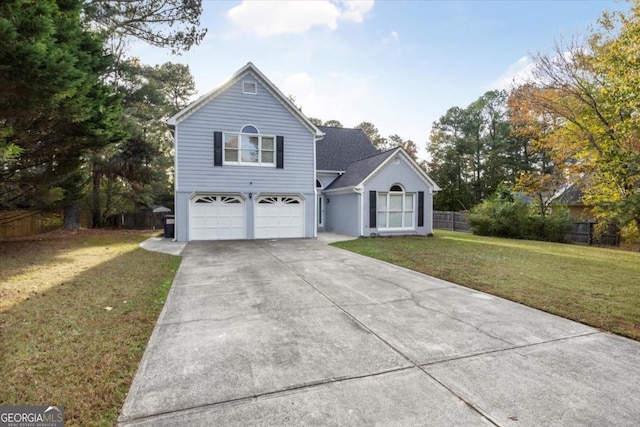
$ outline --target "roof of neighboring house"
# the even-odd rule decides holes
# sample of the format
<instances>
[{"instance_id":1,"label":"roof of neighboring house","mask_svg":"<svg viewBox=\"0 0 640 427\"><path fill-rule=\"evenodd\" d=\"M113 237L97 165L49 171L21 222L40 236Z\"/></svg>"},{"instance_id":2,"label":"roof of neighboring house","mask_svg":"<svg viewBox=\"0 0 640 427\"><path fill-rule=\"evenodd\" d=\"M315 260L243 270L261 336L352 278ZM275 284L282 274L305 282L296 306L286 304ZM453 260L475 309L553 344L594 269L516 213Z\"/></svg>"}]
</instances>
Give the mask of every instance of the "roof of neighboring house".
<instances>
[{"instance_id":1,"label":"roof of neighboring house","mask_svg":"<svg viewBox=\"0 0 640 427\"><path fill-rule=\"evenodd\" d=\"M582 198L584 194L584 186L579 183L571 183L564 188L555 198L554 196L554 201L561 204L570 205L584 205Z\"/></svg>"},{"instance_id":2,"label":"roof of neighboring house","mask_svg":"<svg viewBox=\"0 0 640 427\"><path fill-rule=\"evenodd\" d=\"M318 126L318 129L325 134L324 137L316 142L316 169L330 171L346 171L349 166L353 163L364 158L376 155L378 152L364 132L360 129L341 128L322 126Z\"/></svg>"},{"instance_id":3,"label":"roof of neighboring house","mask_svg":"<svg viewBox=\"0 0 640 427\"><path fill-rule=\"evenodd\" d=\"M197 111L208 102L216 97L226 90L247 74L251 74L277 99L282 103L284 107L292 113L301 123L315 134L316 138L321 138L322 134L318 129L259 69L253 63L249 62L229 78L225 83L202 96L177 113L166 121L170 129L174 129L176 125L190 115Z\"/></svg>"},{"instance_id":4,"label":"roof of neighboring house","mask_svg":"<svg viewBox=\"0 0 640 427\"><path fill-rule=\"evenodd\" d=\"M398 150L398 147L387 151L370 156L354 162L349 165L344 173L334 181L327 187L327 190L332 189L356 186L362 182L375 170Z\"/></svg>"}]
</instances>

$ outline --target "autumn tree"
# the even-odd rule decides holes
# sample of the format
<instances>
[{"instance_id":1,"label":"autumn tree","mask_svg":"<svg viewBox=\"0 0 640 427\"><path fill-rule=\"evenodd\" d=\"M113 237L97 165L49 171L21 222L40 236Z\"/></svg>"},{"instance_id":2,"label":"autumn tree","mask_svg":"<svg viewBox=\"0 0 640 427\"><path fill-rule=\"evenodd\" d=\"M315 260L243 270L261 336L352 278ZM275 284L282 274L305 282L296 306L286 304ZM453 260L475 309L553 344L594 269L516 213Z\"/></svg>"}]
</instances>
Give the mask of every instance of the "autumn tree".
<instances>
[{"instance_id":1,"label":"autumn tree","mask_svg":"<svg viewBox=\"0 0 640 427\"><path fill-rule=\"evenodd\" d=\"M563 145L557 141L563 135L559 132L562 122L559 118L546 112L536 100L541 97L553 96L547 92L554 90L549 88L539 88L529 83L513 88L508 100L509 119L512 138L519 142L522 152L522 168L516 181L515 189L525 193L535 202L537 213L544 218L549 211L554 199L554 194L567 184L573 152L562 149Z\"/></svg>"},{"instance_id":2,"label":"autumn tree","mask_svg":"<svg viewBox=\"0 0 640 427\"><path fill-rule=\"evenodd\" d=\"M575 39L557 45L551 54L538 54L535 58L534 84L540 89L530 101L539 110L556 118L562 125L557 128L556 149L571 153L573 158L572 171L583 176L590 176L591 186L587 188L584 201L594 207L594 212L598 218L623 226L630 225L640 228L640 117L638 109L640 102L640 68L637 63L640 53L640 8L635 1L629 11L605 14L599 22L600 26L583 41Z\"/></svg>"}]
</instances>

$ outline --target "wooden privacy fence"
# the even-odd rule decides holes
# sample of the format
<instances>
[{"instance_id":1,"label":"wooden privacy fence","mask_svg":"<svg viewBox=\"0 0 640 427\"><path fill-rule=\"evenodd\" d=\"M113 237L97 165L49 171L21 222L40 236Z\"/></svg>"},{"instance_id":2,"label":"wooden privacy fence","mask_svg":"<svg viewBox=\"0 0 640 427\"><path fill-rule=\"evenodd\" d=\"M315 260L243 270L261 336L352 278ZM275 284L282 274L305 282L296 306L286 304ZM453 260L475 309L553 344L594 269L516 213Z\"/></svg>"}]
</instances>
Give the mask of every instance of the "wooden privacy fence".
<instances>
[{"instance_id":1,"label":"wooden privacy fence","mask_svg":"<svg viewBox=\"0 0 640 427\"><path fill-rule=\"evenodd\" d=\"M143 211L145 212L125 213L111 215L107 220L108 225L115 228L136 229L164 229L163 218L168 213L154 213L150 211Z\"/></svg>"},{"instance_id":2,"label":"wooden privacy fence","mask_svg":"<svg viewBox=\"0 0 640 427\"><path fill-rule=\"evenodd\" d=\"M0 238L24 237L44 233L60 228L62 225L62 215L58 212L31 211L29 210L13 210L11 211L0 211Z\"/></svg>"},{"instance_id":3,"label":"wooden privacy fence","mask_svg":"<svg viewBox=\"0 0 640 427\"><path fill-rule=\"evenodd\" d=\"M577 221L571 223L571 230L565 234L565 240L570 243L589 245L619 246L621 241L619 229L613 225L609 225L605 231L599 236L595 221ZM437 229L444 229L456 231L470 231L466 212L440 211L433 211L433 227Z\"/></svg>"},{"instance_id":4,"label":"wooden privacy fence","mask_svg":"<svg viewBox=\"0 0 640 427\"><path fill-rule=\"evenodd\" d=\"M621 241L619 229L615 225L610 225L605 229L603 233L599 234L596 228L596 222L592 221L581 221L571 223L571 231L565 234L565 239L569 242L588 245L619 246Z\"/></svg>"},{"instance_id":5,"label":"wooden privacy fence","mask_svg":"<svg viewBox=\"0 0 640 427\"><path fill-rule=\"evenodd\" d=\"M469 225L467 221L467 212L441 211L433 211L433 226L434 228L451 230L456 231L470 231Z\"/></svg>"}]
</instances>

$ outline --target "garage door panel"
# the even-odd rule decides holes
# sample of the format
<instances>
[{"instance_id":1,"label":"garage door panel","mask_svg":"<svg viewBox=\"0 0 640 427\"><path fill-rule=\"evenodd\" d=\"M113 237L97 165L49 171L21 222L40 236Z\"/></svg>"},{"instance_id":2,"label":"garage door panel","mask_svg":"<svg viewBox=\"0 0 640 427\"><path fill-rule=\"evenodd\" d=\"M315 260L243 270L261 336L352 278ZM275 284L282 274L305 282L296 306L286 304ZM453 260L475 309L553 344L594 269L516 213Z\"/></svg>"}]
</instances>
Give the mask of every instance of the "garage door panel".
<instances>
[{"instance_id":1,"label":"garage door panel","mask_svg":"<svg viewBox=\"0 0 640 427\"><path fill-rule=\"evenodd\" d=\"M246 209L244 200L238 196L220 195L208 195L206 196L198 196L191 202L190 217L191 230L190 237L191 240L228 240L247 239L246 224Z\"/></svg>"},{"instance_id":2,"label":"garage door panel","mask_svg":"<svg viewBox=\"0 0 640 427\"><path fill-rule=\"evenodd\" d=\"M299 238L304 237L304 206L303 201L300 197L286 196L265 196L257 200L255 216L255 238Z\"/></svg>"}]
</instances>

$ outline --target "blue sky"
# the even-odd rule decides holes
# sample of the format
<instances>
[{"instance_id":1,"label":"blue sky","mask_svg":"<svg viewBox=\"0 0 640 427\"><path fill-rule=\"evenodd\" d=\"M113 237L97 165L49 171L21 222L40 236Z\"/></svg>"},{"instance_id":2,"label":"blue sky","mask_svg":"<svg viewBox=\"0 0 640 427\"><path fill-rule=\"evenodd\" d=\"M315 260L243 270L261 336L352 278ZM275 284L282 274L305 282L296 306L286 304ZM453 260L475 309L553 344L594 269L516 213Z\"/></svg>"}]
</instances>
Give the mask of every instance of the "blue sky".
<instances>
[{"instance_id":1,"label":"blue sky","mask_svg":"<svg viewBox=\"0 0 640 427\"><path fill-rule=\"evenodd\" d=\"M134 44L130 52L147 64L181 62L189 65L200 95L212 90L248 62L252 62L285 94L294 96L306 115L324 120L335 119L352 128L363 121L373 122L383 136L398 134L417 143L423 158L432 123L453 106L465 107L488 90L503 88L529 65L531 53L549 51L557 40L584 33L605 10L628 9L629 4L610 1L339 1L203 1L202 25L209 31L203 42L184 55L175 57L162 50Z\"/></svg>"}]
</instances>

